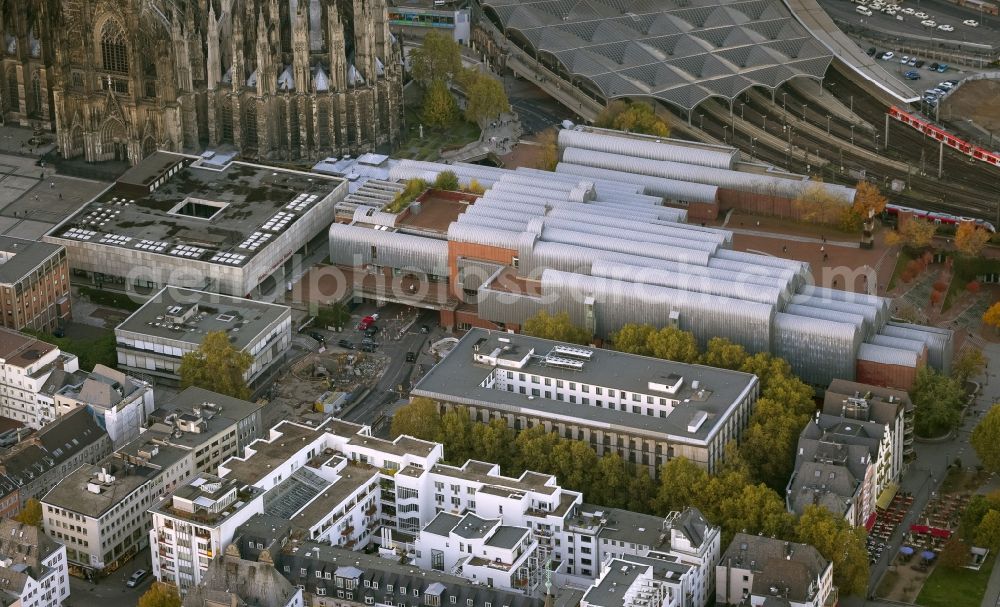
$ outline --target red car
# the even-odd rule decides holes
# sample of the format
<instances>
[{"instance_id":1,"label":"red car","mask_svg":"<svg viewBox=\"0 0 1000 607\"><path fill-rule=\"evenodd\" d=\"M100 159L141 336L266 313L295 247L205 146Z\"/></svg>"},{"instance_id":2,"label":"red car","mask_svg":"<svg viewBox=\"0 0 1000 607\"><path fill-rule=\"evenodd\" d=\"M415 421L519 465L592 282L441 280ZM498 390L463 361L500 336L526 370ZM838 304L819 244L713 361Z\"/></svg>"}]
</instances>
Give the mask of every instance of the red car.
<instances>
[{"instance_id":1,"label":"red car","mask_svg":"<svg viewBox=\"0 0 1000 607\"><path fill-rule=\"evenodd\" d=\"M365 331L377 321L379 315L376 314L364 317L360 322L358 326L358 330Z\"/></svg>"}]
</instances>

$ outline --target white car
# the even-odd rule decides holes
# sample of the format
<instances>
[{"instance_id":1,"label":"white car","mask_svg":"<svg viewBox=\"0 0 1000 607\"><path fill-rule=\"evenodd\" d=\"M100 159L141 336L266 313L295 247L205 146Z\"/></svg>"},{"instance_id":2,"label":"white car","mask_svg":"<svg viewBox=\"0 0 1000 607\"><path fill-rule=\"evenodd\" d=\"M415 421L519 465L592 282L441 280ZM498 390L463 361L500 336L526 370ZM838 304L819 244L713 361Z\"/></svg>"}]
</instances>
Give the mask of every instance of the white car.
<instances>
[{"instance_id":1,"label":"white car","mask_svg":"<svg viewBox=\"0 0 1000 607\"><path fill-rule=\"evenodd\" d=\"M887 51L880 57L884 60L890 60L894 57L894 53L891 51Z\"/></svg>"},{"instance_id":2,"label":"white car","mask_svg":"<svg viewBox=\"0 0 1000 607\"><path fill-rule=\"evenodd\" d=\"M922 12L918 12L914 13L914 16L921 19L926 19L930 16L926 13L921 11Z\"/></svg>"},{"instance_id":3,"label":"white car","mask_svg":"<svg viewBox=\"0 0 1000 607\"><path fill-rule=\"evenodd\" d=\"M932 20L927 19L922 21L921 20L921 25L928 27L936 27L936 22Z\"/></svg>"},{"instance_id":4,"label":"white car","mask_svg":"<svg viewBox=\"0 0 1000 607\"><path fill-rule=\"evenodd\" d=\"M939 84L938 87L947 90L951 90L955 86L952 82L948 81L944 81Z\"/></svg>"},{"instance_id":5,"label":"white car","mask_svg":"<svg viewBox=\"0 0 1000 607\"><path fill-rule=\"evenodd\" d=\"M952 26L948 24L942 24L937 26L937 30L938 29L945 32L953 32L955 28Z\"/></svg>"},{"instance_id":6,"label":"white car","mask_svg":"<svg viewBox=\"0 0 1000 607\"><path fill-rule=\"evenodd\" d=\"M912 15L915 13L915 9L911 7L905 7L901 9L901 12L907 15Z\"/></svg>"},{"instance_id":7,"label":"white car","mask_svg":"<svg viewBox=\"0 0 1000 607\"><path fill-rule=\"evenodd\" d=\"M971 19L966 19L968 20L963 21L963 24L970 27L977 27L979 26L979 22L975 20Z\"/></svg>"}]
</instances>

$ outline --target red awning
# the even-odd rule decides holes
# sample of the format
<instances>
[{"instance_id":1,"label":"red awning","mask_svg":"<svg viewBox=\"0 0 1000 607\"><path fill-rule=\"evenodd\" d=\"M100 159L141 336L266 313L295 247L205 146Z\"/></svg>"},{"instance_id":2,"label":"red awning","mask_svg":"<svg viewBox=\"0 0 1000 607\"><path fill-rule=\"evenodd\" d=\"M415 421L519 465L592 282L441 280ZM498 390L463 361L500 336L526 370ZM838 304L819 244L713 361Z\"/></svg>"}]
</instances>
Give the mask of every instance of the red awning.
<instances>
[{"instance_id":1,"label":"red awning","mask_svg":"<svg viewBox=\"0 0 1000 607\"><path fill-rule=\"evenodd\" d=\"M877 517L877 512L872 512L869 516L864 525L867 532L871 532L875 524Z\"/></svg>"},{"instance_id":2,"label":"red awning","mask_svg":"<svg viewBox=\"0 0 1000 607\"><path fill-rule=\"evenodd\" d=\"M942 538L948 538L952 535L952 531L946 529L936 528L930 528L930 534L935 537Z\"/></svg>"},{"instance_id":3,"label":"red awning","mask_svg":"<svg viewBox=\"0 0 1000 607\"><path fill-rule=\"evenodd\" d=\"M925 534L929 532L929 527L925 525L919 525L915 524L910 526L910 531L916 533L920 533Z\"/></svg>"}]
</instances>

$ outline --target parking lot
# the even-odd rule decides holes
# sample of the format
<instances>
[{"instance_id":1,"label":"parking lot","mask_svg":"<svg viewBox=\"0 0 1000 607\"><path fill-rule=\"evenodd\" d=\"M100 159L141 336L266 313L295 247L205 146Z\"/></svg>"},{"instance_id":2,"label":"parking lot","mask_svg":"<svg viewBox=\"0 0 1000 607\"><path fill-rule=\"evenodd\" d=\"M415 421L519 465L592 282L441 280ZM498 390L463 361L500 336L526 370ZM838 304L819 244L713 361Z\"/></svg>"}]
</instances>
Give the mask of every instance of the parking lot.
<instances>
[{"instance_id":1,"label":"parking lot","mask_svg":"<svg viewBox=\"0 0 1000 607\"><path fill-rule=\"evenodd\" d=\"M889 33L895 33L901 36L921 39L928 41L972 42L990 44L1000 44L1000 19L973 9L958 6L945 0L891 0L884 3L899 5L899 10L893 15L874 10L870 16L858 13L859 4L848 0L820 0L821 5L835 19ZM963 23L969 19L979 24L973 27ZM939 27L943 25L951 27L951 32ZM869 6L875 0L866 0ZM933 26L922 23L933 22Z\"/></svg>"}]
</instances>

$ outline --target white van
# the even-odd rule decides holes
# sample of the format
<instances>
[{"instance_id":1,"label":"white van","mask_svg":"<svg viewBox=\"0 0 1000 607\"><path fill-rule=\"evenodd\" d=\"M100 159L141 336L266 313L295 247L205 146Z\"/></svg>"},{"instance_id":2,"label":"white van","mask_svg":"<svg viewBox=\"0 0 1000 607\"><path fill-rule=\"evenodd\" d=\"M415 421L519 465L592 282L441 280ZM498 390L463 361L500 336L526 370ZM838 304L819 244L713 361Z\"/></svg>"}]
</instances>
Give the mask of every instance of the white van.
<instances>
[{"instance_id":1,"label":"white van","mask_svg":"<svg viewBox=\"0 0 1000 607\"><path fill-rule=\"evenodd\" d=\"M856 8L856 12L862 15L868 16L872 16L872 11L868 8L864 6L859 6L857 7Z\"/></svg>"}]
</instances>

